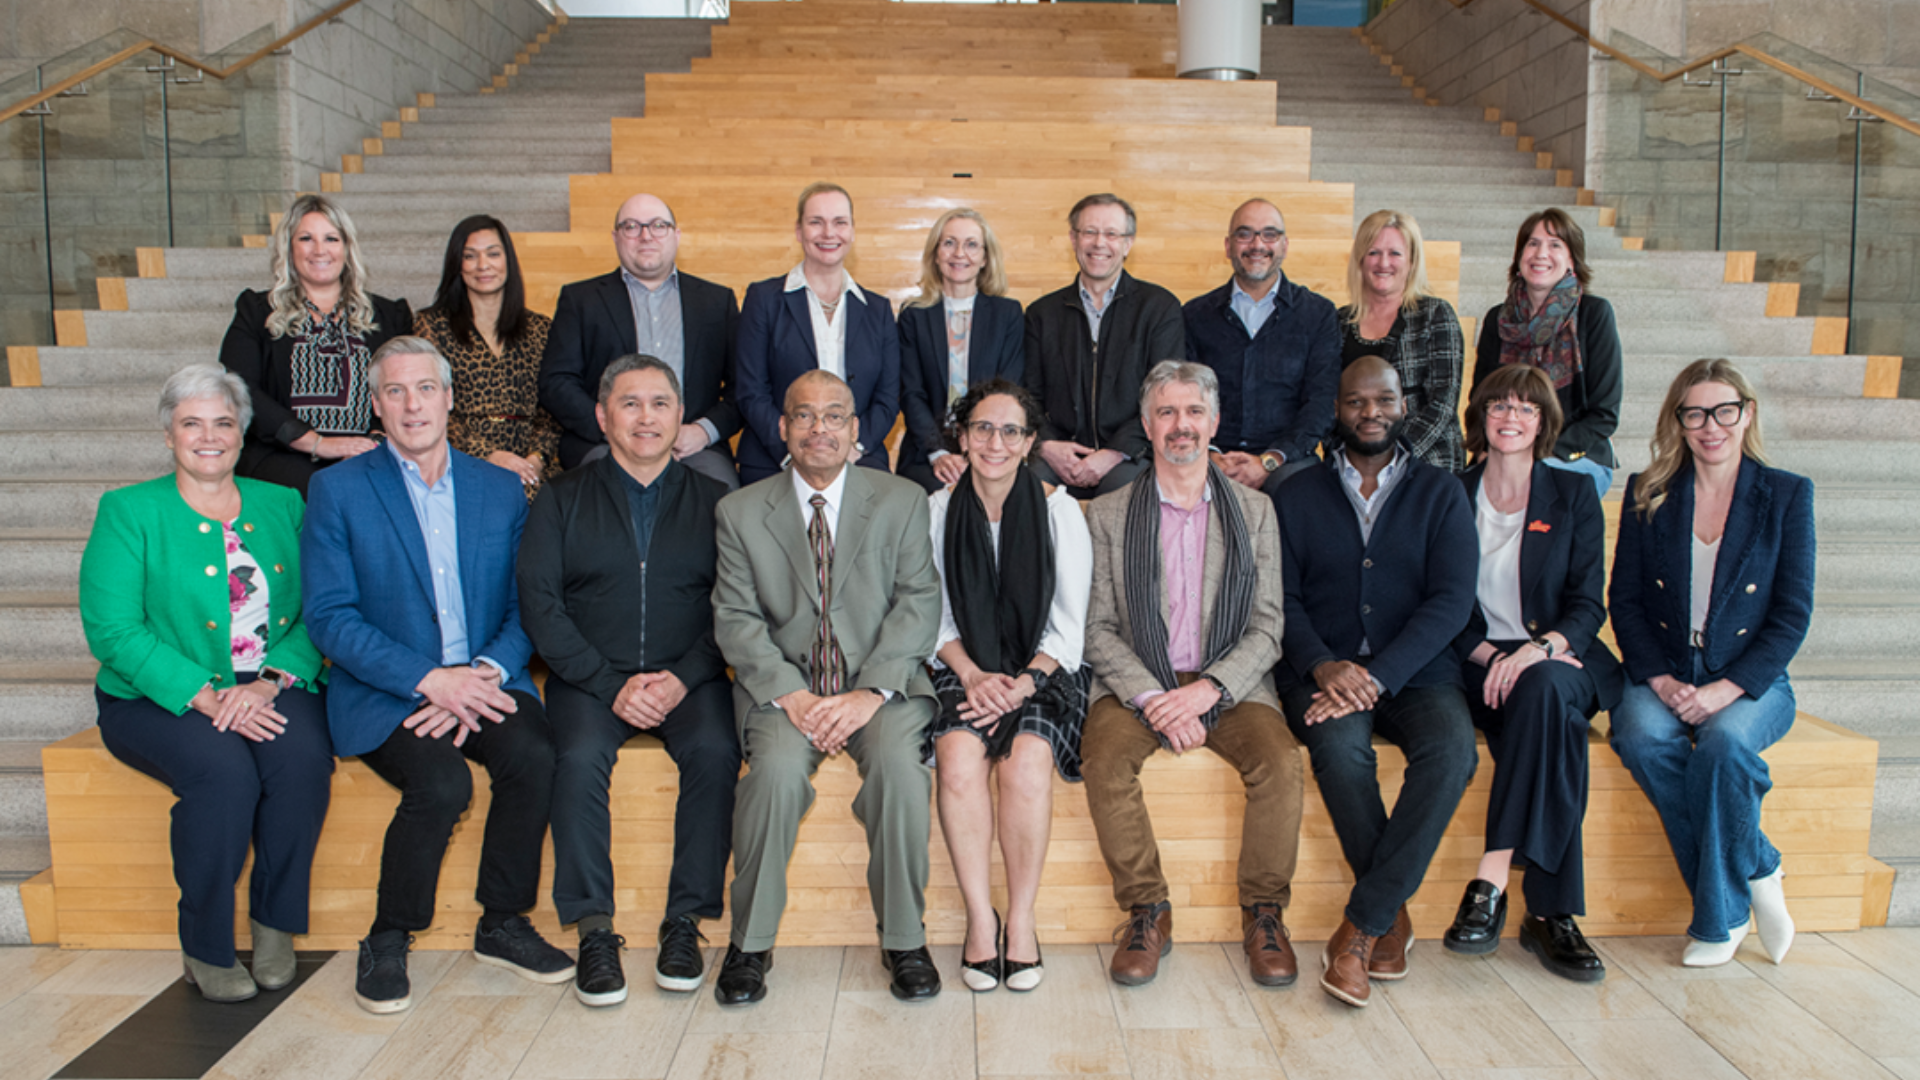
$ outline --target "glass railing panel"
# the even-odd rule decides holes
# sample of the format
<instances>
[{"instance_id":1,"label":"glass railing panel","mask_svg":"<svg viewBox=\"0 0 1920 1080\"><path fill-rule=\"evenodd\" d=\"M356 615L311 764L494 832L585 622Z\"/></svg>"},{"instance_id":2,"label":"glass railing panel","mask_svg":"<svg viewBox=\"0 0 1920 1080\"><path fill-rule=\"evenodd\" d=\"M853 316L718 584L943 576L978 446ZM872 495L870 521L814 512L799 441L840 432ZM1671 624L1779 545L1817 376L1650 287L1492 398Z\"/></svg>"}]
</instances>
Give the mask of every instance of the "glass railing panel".
<instances>
[{"instance_id":1,"label":"glass railing panel","mask_svg":"<svg viewBox=\"0 0 1920 1080\"><path fill-rule=\"evenodd\" d=\"M289 158L283 146L280 95L286 59L271 55L223 81L179 66L168 88L174 246L190 247L230 247L240 245L242 236L268 232L268 214L282 210L294 185ZM275 40L274 27L265 26L206 59L210 66L227 68Z\"/></svg>"},{"instance_id":2,"label":"glass railing panel","mask_svg":"<svg viewBox=\"0 0 1920 1080\"><path fill-rule=\"evenodd\" d=\"M1664 83L1643 76L1625 62L1605 63L1606 91L1601 134L1590 152L1591 181L1605 204L1618 210L1617 226L1628 234L1644 238L1648 247L1712 251L1716 245L1720 128L1720 90L1704 73ZM1620 32L1609 37L1610 46L1659 71L1672 70L1679 62L1656 49Z\"/></svg>"},{"instance_id":3,"label":"glass railing panel","mask_svg":"<svg viewBox=\"0 0 1920 1080\"><path fill-rule=\"evenodd\" d=\"M41 150L42 125L38 117L24 116L0 124L0 204L6 209L0 216L0 335L5 343L27 345L52 343L52 311L45 218L46 209ZM0 102L16 102L31 96L41 88L40 71L34 70L0 83Z\"/></svg>"},{"instance_id":4,"label":"glass railing panel","mask_svg":"<svg viewBox=\"0 0 1920 1080\"><path fill-rule=\"evenodd\" d=\"M1911 368L1920 357L1920 136L1885 122L1864 122L1859 125L1861 153L1860 205L1853 258L1852 353L1907 357ZM1920 124L1920 97L1870 77L1863 80L1861 96L1910 121Z\"/></svg>"}]
</instances>

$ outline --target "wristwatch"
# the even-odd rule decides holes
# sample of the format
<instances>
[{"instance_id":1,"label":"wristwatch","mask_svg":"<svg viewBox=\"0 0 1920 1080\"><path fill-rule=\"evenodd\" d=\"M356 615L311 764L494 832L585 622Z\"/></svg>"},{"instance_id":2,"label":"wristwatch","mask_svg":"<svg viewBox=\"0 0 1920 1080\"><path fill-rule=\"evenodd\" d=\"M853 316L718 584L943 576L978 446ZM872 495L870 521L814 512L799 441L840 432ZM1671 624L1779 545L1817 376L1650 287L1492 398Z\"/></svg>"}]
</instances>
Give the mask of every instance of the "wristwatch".
<instances>
[{"instance_id":1,"label":"wristwatch","mask_svg":"<svg viewBox=\"0 0 1920 1080\"><path fill-rule=\"evenodd\" d=\"M1551 639L1545 635L1530 640L1531 644L1543 650L1547 659L1551 659L1553 657L1555 650Z\"/></svg>"},{"instance_id":2,"label":"wristwatch","mask_svg":"<svg viewBox=\"0 0 1920 1080\"><path fill-rule=\"evenodd\" d=\"M258 679L273 683L281 690L291 689L301 684L302 680L288 672L269 666L263 666L255 673Z\"/></svg>"},{"instance_id":3,"label":"wristwatch","mask_svg":"<svg viewBox=\"0 0 1920 1080\"><path fill-rule=\"evenodd\" d=\"M1285 462L1284 455L1276 451L1269 450L1261 455L1259 460L1267 473L1271 474L1283 466Z\"/></svg>"},{"instance_id":4,"label":"wristwatch","mask_svg":"<svg viewBox=\"0 0 1920 1080\"><path fill-rule=\"evenodd\" d=\"M1221 680L1210 674L1203 674L1199 677L1214 686L1220 697L1220 704L1222 708L1231 707L1234 703L1234 699Z\"/></svg>"},{"instance_id":5,"label":"wristwatch","mask_svg":"<svg viewBox=\"0 0 1920 1080\"><path fill-rule=\"evenodd\" d=\"M1015 677L1025 676L1031 679L1036 694L1044 691L1051 679L1050 674L1034 667L1027 667L1018 672Z\"/></svg>"}]
</instances>

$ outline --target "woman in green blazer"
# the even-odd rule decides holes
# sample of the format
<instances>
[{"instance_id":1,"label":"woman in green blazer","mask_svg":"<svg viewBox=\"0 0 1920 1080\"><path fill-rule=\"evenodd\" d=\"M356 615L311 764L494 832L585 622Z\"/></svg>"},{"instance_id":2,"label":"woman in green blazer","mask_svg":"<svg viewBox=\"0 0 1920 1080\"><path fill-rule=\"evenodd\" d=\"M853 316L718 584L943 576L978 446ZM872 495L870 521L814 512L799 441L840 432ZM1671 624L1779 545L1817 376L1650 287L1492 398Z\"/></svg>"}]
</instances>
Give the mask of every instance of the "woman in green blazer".
<instances>
[{"instance_id":1,"label":"woman in green blazer","mask_svg":"<svg viewBox=\"0 0 1920 1080\"><path fill-rule=\"evenodd\" d=\"M301 621L299 534L304 506L293 490L233 476L252 409L245 383L215 364L195 364L175 373L163 390L159 413L176 466L174 474L103 495L80 569L80 608L90 651L100 663L96 691L102 740L116 758L172 787L177 799L170 830L175 877L180 890L179 926L187 977L211 1001L238 1001L289 984L294 976L293 936L307 930L310 868L329 800L333 761L321 688L322 662ZM256 853L250 888L253 972L236 963L234 887L252 845Z\"/></svg>"}]
</instances>

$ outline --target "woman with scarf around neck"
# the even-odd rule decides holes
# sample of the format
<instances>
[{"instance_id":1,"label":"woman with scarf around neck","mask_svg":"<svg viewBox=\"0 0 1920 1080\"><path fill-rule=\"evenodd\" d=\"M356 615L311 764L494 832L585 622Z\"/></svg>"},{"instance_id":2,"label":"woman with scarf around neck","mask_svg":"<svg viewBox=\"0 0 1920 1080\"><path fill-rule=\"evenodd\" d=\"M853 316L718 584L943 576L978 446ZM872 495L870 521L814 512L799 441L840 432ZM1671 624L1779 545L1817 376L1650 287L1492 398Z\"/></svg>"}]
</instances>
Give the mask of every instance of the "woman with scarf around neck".
<instances>
[{"instance_id":1,"label":"woman with scarf around neck","mask_svg":"<svg viewBox=\"0 0 1920 1080\"><path fill-rule=\"evenodd\" d=\"M1584 256L1584 236L1578 224L1561 208L1547 208L1528 217L1518 231L1506 302L1490 310L1483 321L1477 347L1475 383L1504 364L1524 363L1542 369L1553 383L1565 422L1546 464L1587 474L1604 498L1618 463L1610 439L1617 426L1623 386L1621 345L1610 304L1587 292L1592 275Z\"/></svg>"},{"instance_id":2,"label":"woman with scarf around neck","mask_svg":"<svg viewBox=\"0 0 1920 1080\"><path fill-rule=\"evenodd\" d=\"M1018 384L997 378L976 385L954 404L949 423L949 442L969 466L954 485L930 496L932 543L942 582L942 621L931 674L942 708L928 731L937 765L940 821L967 911L968 931L962 954L962 979L972 991L1034 989L1044 974L1035 921L1035 902L1049 842L1053 770L1072 782L1080 779L1079 744L1091 676L1081 661L1093 561L1090 533L1080 506L1064 488L1048 488L1026 465L1044 416L1030 394ZM999 766L998 831L1007 880L1009 911L1003 924L991 897L990 862L997 814L988 779Z\"/></svg>"}]
</instances>

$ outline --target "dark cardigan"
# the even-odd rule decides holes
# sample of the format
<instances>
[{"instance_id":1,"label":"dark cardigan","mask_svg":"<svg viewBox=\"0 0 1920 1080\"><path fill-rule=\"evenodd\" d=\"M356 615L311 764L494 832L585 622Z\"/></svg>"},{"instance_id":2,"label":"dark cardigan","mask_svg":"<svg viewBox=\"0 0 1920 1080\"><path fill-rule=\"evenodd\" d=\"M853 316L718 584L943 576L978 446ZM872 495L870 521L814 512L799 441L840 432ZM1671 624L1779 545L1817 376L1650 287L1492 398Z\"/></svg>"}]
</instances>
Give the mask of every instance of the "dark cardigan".
<instances>
[{"instance_id":1,"label":"dark cardigan","mask_svg":"<svg viewBox=\"0 0 1920 1080\"><path fill-rule=\"evenodd\" d=\"M1623 389L1622 348L1610 303L1589 293L1583 296L1575 319L1583 367L1580 377L1556 391L1565 423L1554 448L1554 456L1568 461L1585 456L1609 468L1619 467L1610 440L1618 425ZM1476 384L1499 367L1502 345L1497 324L1502 305L1491 308L1483 320L1477 346L1474 375Z\"/></svg>"},{"instance_id":2,"label":"dark cardigan","mask_svg":"<svg viewBox=\"0 0 1920 1080\"><path fill-rule=\"evenodd\" d=\"M1187 359L1182 309L1172 293L1158 285L1141 281L1122 271L1101 321L1097 351L1079 298L1079 280L1034 302L1027 310L1023 383L1038 401L1046 418L1041 441L1070 440L1095 449L1111 448L1136 459L1147 457L1149 447L1140 418L1140 387L1153 364L1165 359Z\"/></svg>"},{"instance_id":3,"label":"dark cardigan","mask_svg":"<svg viewBox=\"0 0 1920 1080\"><path fill-rule=\"evenodd\" d=\"M1473 514L1456 476L1409 455L1406 470L1387 495L1364 546L1354 510L1338 474L1338 457L1330 457L1324 467L1305 469L1282 484L1275 498L1281 532L1285 609L1282 661L1275 670L1281 689L1311 681L1312 669L1329 660L1356 661L1363 638L1373 654L1365 666L1390 695L1405 688L1460 683L1460 672L1453 645L1476 605L1478 546Z\"/></svg>"},{"instance_id":4,"label":"dark cardigan","mask_svg":"<svg viewBox=\"0 0 1920 1080\"><path fill-rule=\"evenodd\" d=\"M1704 634L1705 667L1712 677L1729 679L1751 696L1759 697L1782 675L1807 635L1812 612L1816 557L1812 482L1805 477L1767 467L1747 457L1742 462L1720 545ZM1662 673L1686 681L1691 679L1690 637L1693 495L1693 468L1690 459L1672 478L1666 499L1648 521L1632 510L1639 473L1630 478L1624 496L1609 596L1615 636L1629 679L1641 684Z\"/></svg>"}]
</instances>

